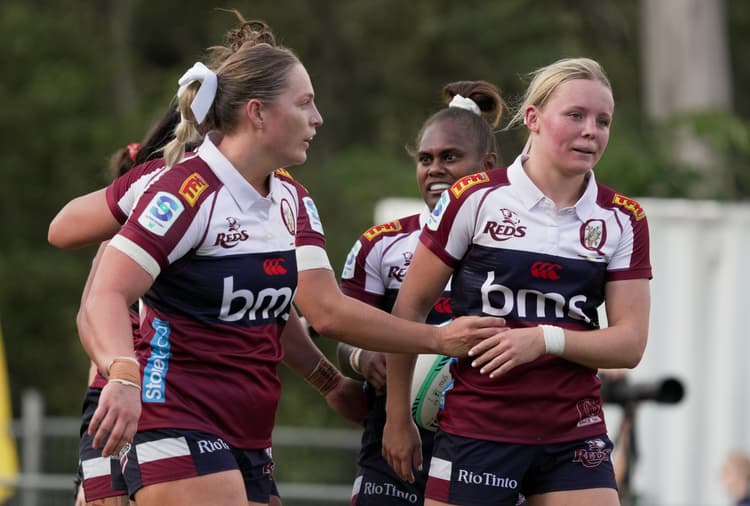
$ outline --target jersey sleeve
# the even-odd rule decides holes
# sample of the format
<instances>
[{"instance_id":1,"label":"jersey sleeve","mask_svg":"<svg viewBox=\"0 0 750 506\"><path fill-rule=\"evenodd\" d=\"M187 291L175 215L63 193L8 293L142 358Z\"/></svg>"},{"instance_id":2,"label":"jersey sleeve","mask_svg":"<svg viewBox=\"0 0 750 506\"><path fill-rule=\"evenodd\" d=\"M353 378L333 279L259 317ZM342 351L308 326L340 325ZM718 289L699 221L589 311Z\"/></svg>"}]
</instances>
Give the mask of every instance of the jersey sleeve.
<instances>
[{"instance_id":1,"label":"jersey sleeve","mask_svg":"<svg viewBox=\"0 0 750 506\"><path fill-rule=\"evenodd\" d=\"M326 244L323 226L316 206L314 201L307 191L305 187L292 178L288 180L294 185L298 198L298 204L296 230L296 254L298 271L321 268L333 270L325 248Z\"/></svg>"},{"instance_id":2,"label":"jersey sleeve","mask_svg":"<svg viewBox=\"0 0 750 506\"><path fill-rule=\"evenodd\" d=\"M218 187L220 183L212 175L209 170L199 173L178 165L168 171L146 189L138 200L132 212L120 231L109 244L130 257L140 265L154 278L167 266L183 256L200 243L204 236L210 211L210 197L214 193L204 191L212 186ZM195 198L196 193L201 197Z\"/></svg>"},{"instance_id":3,"label":"jersey sleeve","mask_svg":"<svg viewBox=\"0 0 750 506\"><path fill-rule=\"evenodd\" d=\"M373 244L363 235L354 243L347 256L341 277L341 288L343 293L374 306L380 307L385 291L385 286L379 268L382 257L378 243Z\"/></svg>"},{"instance_id":4,"label":"jersey sleeve","mask_svg":"<svg viewBox=\"0 0 750 506\"><path fill-rule=\"evenodd\" d=\"M607 267L607 280L611 281L643 278L652 279L652 268L650 262L650 244L648 224L645 212L639 203L634 200L615 193L611 200L621 229L621 237L618 246Z\"/></svg>"},{"instance_id":5,"label":"jersey sleeve","mask_svg":"<svg viewBox=\"0 0 750 506\"><path fill-rule=\"evenodd\" d=\"M121 224L125 223L130 213L133 209L138 198L142 194L146 187L154 178L160 169L164 169L164 162L161 158L148 161L133 168L124 174L115 179L105 190L105 196L107 205L114 218Z\"/></svg>"},{"instance_id":6,"label":"jersey sleeve","mask_svg":"<svg viewBox=\"0 0 750 506\"><path fill-rule=\"evenodd\" d=\"M471 246L475 231L478 207L481 200L481 193L491 181L487 173L483 172L461 178L442 194L429 217L420 236L420 241L449 267L455 268Z\"/></svg>"}]
</instances>

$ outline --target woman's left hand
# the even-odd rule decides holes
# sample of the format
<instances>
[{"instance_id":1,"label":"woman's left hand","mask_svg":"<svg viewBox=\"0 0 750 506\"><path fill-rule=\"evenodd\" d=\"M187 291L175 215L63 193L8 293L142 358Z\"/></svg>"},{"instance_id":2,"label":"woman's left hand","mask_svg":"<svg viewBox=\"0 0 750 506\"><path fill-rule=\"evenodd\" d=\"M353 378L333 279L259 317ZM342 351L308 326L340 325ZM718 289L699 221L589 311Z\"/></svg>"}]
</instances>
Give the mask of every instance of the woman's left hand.
<instances>
[{"instance_id":1,"label":"woman's left hand","mask_svg":"<svg viewBox=\"0 0 750 506\"><path fill-rule=\"evenodd\" d=\"M529 327L510 329L488 338L471 348L469 352L472 367L480 368L480 374L488 374L492 378L502 375L519 365L530 362L545 353L546 349L542 329L538 327Z\"/></svg>"}]
</instances>

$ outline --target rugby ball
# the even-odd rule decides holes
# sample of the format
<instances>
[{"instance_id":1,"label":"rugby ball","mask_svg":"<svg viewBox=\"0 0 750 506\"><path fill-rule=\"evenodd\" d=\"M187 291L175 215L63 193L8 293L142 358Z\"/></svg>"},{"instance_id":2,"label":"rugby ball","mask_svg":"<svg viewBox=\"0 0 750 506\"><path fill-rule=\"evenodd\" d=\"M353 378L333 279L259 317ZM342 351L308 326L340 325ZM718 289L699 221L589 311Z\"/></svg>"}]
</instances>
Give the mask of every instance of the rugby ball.
<instances>
[{"instance_id":1,"label":"rugby ball","mask_svg":"<svg viewBox=\"0 0 750 506\"><path fill-rule=\"evenodd\" d=\"M450 365L452 358L448 356L433 354L422 354L417 356L411 388L411 409L414 420L419 427L432 431L437 431L437 416L439 409L443 406L444 393L452 384L452 377L450 373Z\"/></svg>"}]
</instances>

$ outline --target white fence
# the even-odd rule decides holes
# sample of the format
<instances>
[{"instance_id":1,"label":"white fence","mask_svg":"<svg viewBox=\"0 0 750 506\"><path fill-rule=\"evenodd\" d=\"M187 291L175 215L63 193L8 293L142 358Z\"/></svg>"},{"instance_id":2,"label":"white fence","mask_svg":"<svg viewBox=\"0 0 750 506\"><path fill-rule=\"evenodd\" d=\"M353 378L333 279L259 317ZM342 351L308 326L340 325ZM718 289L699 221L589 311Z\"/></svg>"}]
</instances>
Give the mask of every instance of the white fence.
<instances>
[{"instance_id":1,"label":"white fence","mask_svg":"<svg viewBox=\"0 0 750 506\"><path fill-rule=\"evenodd\" d=\"M56 438L62 438L77 443L81 419L72 417L44 417L44 401L37 391L29 390L23 393L21 418L13 422L13 433L19 442L21 473L15 477L0 477L0 487L9 486L16 491L13 497L3 504L10 506L52 506L73 504L74 476L76 461L71 459L69 474L54 474L44 469L45 454L49 448L45 448L46 442ZM274 450L289 447L300 449L314 449L321 452L342 451L352 463L352 472L350 476L341 476L341 483L320 483L280 482L278 486L285 505L322 504L328 506L349 505L356 457L360 445L361 431L357 429L298 427L275 427L273 436ZM295 466L295 462L284 462L282 466L290 468Z\"/></svg>"},{"instance_id":2,"label":"white fence","mask_svg":"<svg viewBox=\"0 0 750 506\"><path fill-rule=\"evenodd\" d=\"M638 199L646 211L650 227L652 267L654 272L649 344L642 362L631 374L631 382L649 381L673 375L685 383L685 399L674 406L646 403L638 408L636 432L639 455L632 486L641 496L640 504L659 506L722 506L732 504L721 485L720 472L723 460L730 450L750 450L750 298L750 204L725 204L708 201L645 199ZM376 206L375 221L379 223L424 209L422 201L409 199L385 199ZM608 426L615 433L620 413L616 406L607 408Z\"/></svg>"}]
</instances>

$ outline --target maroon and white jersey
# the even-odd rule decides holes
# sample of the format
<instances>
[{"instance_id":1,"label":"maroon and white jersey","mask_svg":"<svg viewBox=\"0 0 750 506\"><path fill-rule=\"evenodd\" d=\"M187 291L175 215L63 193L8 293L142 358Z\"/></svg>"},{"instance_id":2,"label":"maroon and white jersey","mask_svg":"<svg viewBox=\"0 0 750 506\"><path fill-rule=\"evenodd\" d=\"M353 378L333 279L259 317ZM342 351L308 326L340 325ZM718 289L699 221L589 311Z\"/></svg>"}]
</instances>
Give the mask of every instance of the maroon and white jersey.
<instances>
[{"instance_id":1,"label":"maroon and white jersey","mask_svg":"<svg viewBox=\"0 0 750 506\"><path fill-rule=\"evenodd\" d=\"M113 216L120 224L124 224L135 205L138 198L142 195L146 188L160 172L166 169L164 160L160 158L147 161L132 168L124 174L115 179L105 190L105 195L107 204Z\"/></svg>"},{"instance_id":2,"label":"maroon and white jersey","mask_svg":"<svg viewBox=\"0 0 750 506\"><path fill-rule=\"evenodd\" d=\"M143 409L138 429L175 428L201 430L219 435L240 449L270 448L274 417L281 390L276 368L282 357L280 335L288 317L296 287L298 269L329 268L323 231L314 202L302 185L294 181L284 170L270 176L270 192L265 198L258 193L207 138L196 154L187 157L169 170L161 171L139 199L128 220L109 244L131 257L155 278L152 286L142 298L141 327L135 350L143 369L142 399Z\"/></svg>"},{"instance_id":3,"label":"maroon and white jersey","mask_svg":"<svg viewBox=\"0 0 750 506\"><path fill-rule=\"evenodd\" d=\"M352 297L389 312L391 311L419 240L419 234L430 213L426 212L409 216L371 227L355 242L348 255L341 276L341 287L343 292ZM428 316L427 322L433 324L443 323L451 318L450 295L446 290L438 300Z\"/></svg>"},{"instance_id":4,"label":"maroon and white jersey","mask_svg":"<svg viewBox=\"0 0 750 506\"><path fill-rule=\"evenodd\" d=\"M138 165L116 178L110 185L105 188L105 195L106 203L113 217L121 224L125 223L137 200L151 181L153 181L158 172L165 169L164 159L153 159ZM89 388L101 389L108 382L101 373L97 371L89 385ZM140 324L137 312L131 311L130 315L134 339L136 339L139 331Z\"/></svg>"},{"instance_id":5,"label":"maroon and white jersey","mask_svg":"<svg viewBox=\"0 0 750 506\"><path fill-rule=\"evenodd\" d=\"M606 282L651 277L648 230L645 213L637 202L596 183L591 172L584 193L575 206L557 211L554 202L545 196L526 175L519 156L510 167L483 172L462 178L441 196L420 237L422 243L454 270L452 281L452 307L454 315L491 315L505 318L510 327L529 327L547 323L575 330L598 329L597 309L604 301ZM466 437L524 444L545 444L580 439L606 432L597 371L552 355L543 355L535 361L516 367L501 377L492 379L471 367L470 360L464 359L452 365L454 388L447 393L445 409L440 412L439 426L446 432Z\"/></svg>"}]
</instances>

